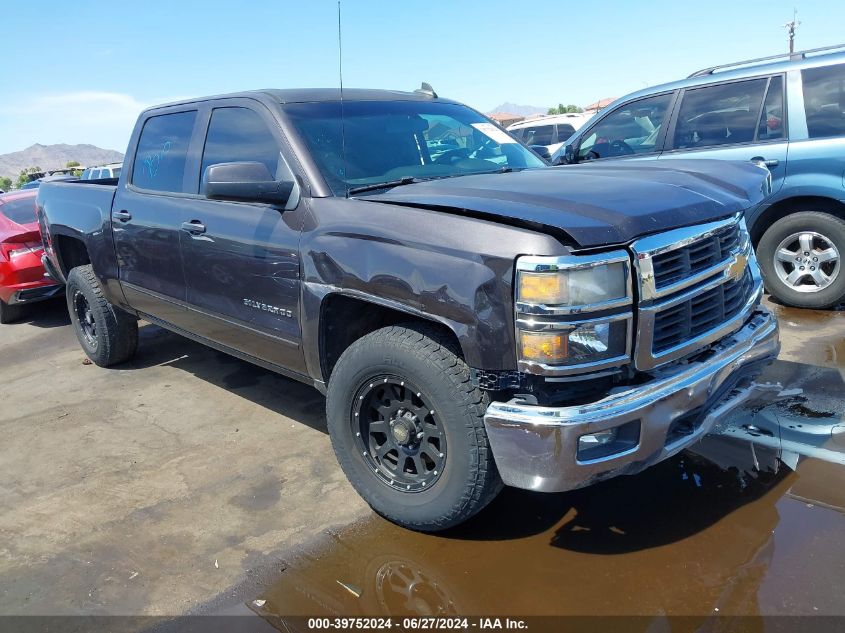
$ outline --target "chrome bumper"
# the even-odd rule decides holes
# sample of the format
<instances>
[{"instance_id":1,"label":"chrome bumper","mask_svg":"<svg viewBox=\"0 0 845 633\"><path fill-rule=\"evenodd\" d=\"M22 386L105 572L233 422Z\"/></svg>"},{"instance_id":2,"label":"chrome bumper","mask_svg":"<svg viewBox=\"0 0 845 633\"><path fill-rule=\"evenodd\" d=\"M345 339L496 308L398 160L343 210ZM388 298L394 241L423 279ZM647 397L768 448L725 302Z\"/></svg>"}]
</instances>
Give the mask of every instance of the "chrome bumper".
<instances>
[{"instance_id":1,"label":"chrome bumper","mask_svg":"<svg viewBox=\"0 0 845 633\"><path fill-rule=\"evenodd\" d=\"M753 381L765 365L775 359L780 347L776 320L766 309L758 308L741 329L714 345L704 357L692 362L653 372L655 378L649 382L615 392L596 402L570 407L545 407L528 404L518 400L491 403L485 416L485 426L498 469L505 484L534 491L553 492L575 489L621 474L633 474L682 450L709 432L717 420L755 394L757 387ZM584 459L578 455L579 437L623 426L628 442L620 442L620 451L599 458ZM678 429L690 429L679 437Z\"/></svg>"}]
</instances>

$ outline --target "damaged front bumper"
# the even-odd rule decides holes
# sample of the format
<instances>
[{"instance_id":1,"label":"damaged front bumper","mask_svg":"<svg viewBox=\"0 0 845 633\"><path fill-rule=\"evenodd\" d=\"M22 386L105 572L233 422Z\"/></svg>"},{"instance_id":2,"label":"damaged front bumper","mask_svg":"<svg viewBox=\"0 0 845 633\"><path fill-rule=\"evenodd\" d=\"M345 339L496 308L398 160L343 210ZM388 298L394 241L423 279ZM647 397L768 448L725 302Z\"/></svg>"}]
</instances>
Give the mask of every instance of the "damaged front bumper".
<instances>
[{"instance_id":1,"label":"damaged front bumper","mask_svg":"<svg viewBox=\"0 0 845 633\"><path fill-rule=\"evenodd\" d=\"M518 399L490 403L485 416L485 426L498 469L506 485L544 492L557 492L583 487L600 480L623 474L632 474L671 456L693 443L709 432L717 420L756 394L758 387L752 380L777 356L780 347L776 320L767 310L759 307L740 330L722 340L696 361L654 372L650 381L613 392L601 400L587 404L567 407L546 407L529 404Z\"/></svg>"}]
</instances>

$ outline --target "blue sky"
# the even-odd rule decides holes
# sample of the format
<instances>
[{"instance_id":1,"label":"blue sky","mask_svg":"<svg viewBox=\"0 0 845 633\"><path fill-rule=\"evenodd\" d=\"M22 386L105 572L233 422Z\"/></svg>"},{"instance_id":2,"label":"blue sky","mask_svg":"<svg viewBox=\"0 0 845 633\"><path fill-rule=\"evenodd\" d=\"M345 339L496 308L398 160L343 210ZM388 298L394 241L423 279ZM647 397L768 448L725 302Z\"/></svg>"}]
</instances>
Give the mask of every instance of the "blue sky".
<instances>
[{"instance_id":1,"label":"blue sky","mask_svg":"<svg viewBox=\"0 0 845 633\"><path fill-rule=\"evenodd\" d=\"M342 0L344 86L413 89L426 80L440 93L486 111L505 101L541 106L568 103L584 104L679 78L707 65L786 51L786 30L794 5L799 11L798 49L836 44L844 40L845 2L760 0L687 2L680 0L535 2L455 0ZM265 87L337 86L338 81L337 0L225 0L138 0L131 2L48 2L38 8L4 11L1 45L6 81L0 85L0 153L20 150L34 143L88 143L123 151L137 113L148 105L178 98Z\"/></svg>"}]
</instances>

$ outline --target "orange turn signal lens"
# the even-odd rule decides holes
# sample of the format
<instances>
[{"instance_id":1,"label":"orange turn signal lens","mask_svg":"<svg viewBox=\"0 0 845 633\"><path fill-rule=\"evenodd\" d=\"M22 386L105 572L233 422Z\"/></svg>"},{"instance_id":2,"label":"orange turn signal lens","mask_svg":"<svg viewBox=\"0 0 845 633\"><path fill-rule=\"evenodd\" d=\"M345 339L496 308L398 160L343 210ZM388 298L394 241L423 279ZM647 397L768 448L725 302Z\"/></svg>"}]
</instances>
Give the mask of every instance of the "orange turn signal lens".
<instances>
[{"instance_id":1,"label":"orange turn signal lens","mask_svg":"<svg viewBox=\"0 0 845 633\"><path fill-rule=\"evenodd\" d=\"M520 331L521 356L524 360L549 364L559 363L567 359L569 352L569 344L568 333L562 332L538 332Z\"/></svg>"},{"instance_id":2,"label":"orange turn signal lens","mask_svg":"<svg viewBox=\"0 0 845 633\"><path fill-rule=\"evenodd\" d=\"M567 281L563 275L544 273L528 273L524 272L520 274L519 295L519 300L523 302L555 305L567 303Z\"/></svg>"}]
</instances>

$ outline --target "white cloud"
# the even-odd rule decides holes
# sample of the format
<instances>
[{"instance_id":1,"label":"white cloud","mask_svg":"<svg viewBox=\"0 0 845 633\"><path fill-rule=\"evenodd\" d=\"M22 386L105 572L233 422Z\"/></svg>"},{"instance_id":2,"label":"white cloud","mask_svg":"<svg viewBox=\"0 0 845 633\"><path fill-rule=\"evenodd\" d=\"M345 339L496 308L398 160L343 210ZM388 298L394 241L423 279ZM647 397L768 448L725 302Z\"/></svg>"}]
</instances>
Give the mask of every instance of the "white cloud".
<instances>
[{"instance_id":1,"label":"white cloud","mask_svg":"<svg viewBox=\"0 0 845 633\"><path fill-rule=\"evenodd\" d=\"M11 99L0 105L0 154L23 149L35 143L47 144L62 143L89 143L100 147L124 151L138 114L145 108L151 105L176 100L172 98L157 99L146 102L128 94L110 92L81 91L66 93L41 95L17 101Z\"/></svg>"}]
</instances>

